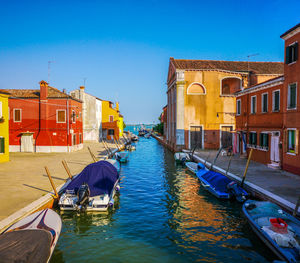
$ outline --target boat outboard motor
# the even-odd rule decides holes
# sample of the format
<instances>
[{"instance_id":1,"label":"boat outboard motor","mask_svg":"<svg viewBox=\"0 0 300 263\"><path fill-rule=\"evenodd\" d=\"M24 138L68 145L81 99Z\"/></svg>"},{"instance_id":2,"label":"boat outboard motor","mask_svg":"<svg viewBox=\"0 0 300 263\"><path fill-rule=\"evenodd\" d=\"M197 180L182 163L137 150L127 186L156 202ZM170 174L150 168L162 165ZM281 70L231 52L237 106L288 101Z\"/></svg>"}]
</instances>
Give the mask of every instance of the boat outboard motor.
<instances>
[{"instance_id":1,"label":"boat outboard motor","mask_svg":"<svg viewBox=\"0 0 300 263\"><path fill-rule=\"evenodd\" d=\"M89 201L90 191L88 185L89 184L83 183L78 190L77 197L78 195L78 200L76 204L80 209L84 208L88 205Z\"/></svg>"},{"instance_id":2,"label":"boat outboard motor","mask_svg":"<svg viewBox=\"0 0 300 263\"><path fill-rule=\"evenodd\" d=\"M239 188L237 183L233 181L231 182L227 185L227 188L231 195L235 197L237 201L242 203L243 202L246 200L246 197L243 191Z\"/></svg>"}]
</instances>

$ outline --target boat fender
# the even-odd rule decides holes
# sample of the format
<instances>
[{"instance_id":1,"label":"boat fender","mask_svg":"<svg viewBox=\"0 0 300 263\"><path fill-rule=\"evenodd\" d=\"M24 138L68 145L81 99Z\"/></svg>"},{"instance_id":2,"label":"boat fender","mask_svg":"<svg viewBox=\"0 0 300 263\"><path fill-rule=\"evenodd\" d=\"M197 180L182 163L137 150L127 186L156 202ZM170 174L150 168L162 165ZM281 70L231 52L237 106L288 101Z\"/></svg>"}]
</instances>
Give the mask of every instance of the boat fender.
<instances>
[{"instance_id":1,"label":"boat fender","mask_svg":"<svg viewBox=\"0 0 300 263\"><path fill-rule=\"evenodd\" d=\"M109 206L112 207L114 206L114 199L111 199L109 203Z\"/></svg>"}]
</instances>

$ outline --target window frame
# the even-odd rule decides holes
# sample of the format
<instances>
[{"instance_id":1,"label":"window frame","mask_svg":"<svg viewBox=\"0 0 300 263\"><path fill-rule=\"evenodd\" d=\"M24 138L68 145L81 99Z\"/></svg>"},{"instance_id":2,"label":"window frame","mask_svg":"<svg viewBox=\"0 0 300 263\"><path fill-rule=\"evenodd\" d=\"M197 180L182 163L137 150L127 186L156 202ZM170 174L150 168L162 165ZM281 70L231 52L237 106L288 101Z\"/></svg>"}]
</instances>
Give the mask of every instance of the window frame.
<instances>
[{"instance_id":1,"label":"window frame","mask_svg":"<svg viewBox=\"0 0 300 263\"><path fill-rule=\"evenodd\" d=\"M0 140L4 139L3 140L3 152L1 152L1 143L0 146L0 155L5 154L5 137L1 136L0 135Z\"/></svg>"},{"instance_id":2,"label":"window frame","mask_svg":"<svg viewBox=\"0 0 300 263\"><path fill-rule=\"evenodd\" d=\"M20 122L22 122L22 109L20 108L14 108L13 111L13 121L17 123ZM20 112L20 120L18 121L15 120L15 111L16 111L19 110Z\"/></svg>"},{"instance_id":3,"label":"window frame","mask_svg":"<svg viewBox=\"0 0 300 263\"><path fill-rule=\"evenodd\" d=\"M255 147L257 146L257 132L255 131L251 131L249 132L248 141L250 146ZM253 144L252 142L252 138L251 134L256 134L256 144ZM251 139L251 144L250 141L250 137Z\"/></svg>"},{"instance_id":4,"label":"window frame","mask_svg":"<svg viewBox=\"0 0 300 263\"><path fill-rule=\"evenodd\" d=\"M289 154L295 155L296 154L296 150L297 144L296 146L297 137L296 139L297 133L297 129L295 128L287 128L286 131L287 131L286 140L286 153ZM289 132L292 131L294 132L294 140L295 138L294 145L294 150L292 151L289 150Z\"/></svg>"},{"instance_id":5,"label":"window frame","mask_svg":"<svg viewBox=\"0 0 300 263\"><path fill-rule=\"evenodd\" d=\"M114 122L114 116L113 115L109 115L109 122L113 122ZM112 121L111 121L111 117L112 117Z\"/></svg>"},{"instance_id":6,"label":"window frame","mask_svg":"<svg viewBox=\"0 0 300 263\"><path fill-rule=\"evenodd\" d=\"M299 48L298 41L295 41L286 47L285 62L288 65L294 64L298 59L298 51L297 49Z\"/></svg>"},{"instance_id":7,"label":"window frame","mask_svg":"<svg viewBox=\"0 0 300 263\"><path fill-rule=\"evenodd\" d=\"M56 123L66 123L66 115L66 110L62 109L57 109L56 112ZM58 112L60 111L64 111L64 113L65 119L64 117L65 120L63 121L59 121L58 118Z\"/></svg>"},{"instance_id":8,"label":"window frame","mask_svg":"<svg viewBox=\"0 0 300 263\"><path fill-rule=\"evenodd\" d=\"M280 112L280 89L278 89L273 91L272 92L272 112ZM279 95L278 106L278 110L275 110L275 94L278 90Z\"/></svg>"},{"instance_id":9,"label":"window frame","mask_svg":"<svg viewBox=\"0 0 300 263\"><path fill-rule=\"evenodd\" d=\"M250 100L251 108L251 114L256 114L257 112L257 97L258 96L254 95L250 97L252 98ZM254 109L253 106L253 98L255 98L255 112L252 110Z\"/></svg>"},{"instance_id":10,"label":"window frame","mask_svg":"<svg viewBox=\"0 0 300 263\"><path fill-rule=\"evenodd\" d=\"M287 105L287 110L293 110L297 109L297 92L298 94L297 89L297 82L292 83L288 84ZM292 85L295 85L295 107L293 108L290 107L290 89Z\"/></svg>"},{"instance_id":11,"label":"window frame","mask_svg":"<svg viewBox=\"0 0 300 263\"><path fill-rule=\"evenodd\" d=\"M115 134L114 129L108 129L108 135L110 136L114 136ZM113 131L113 134L110 134L110 131Z\"/></svg>"},{"instance_id":12,"label":"window frame","mask_svg":"<svg viewBox=\"0 0 300 263\"><path fill-rule=\"evenodd\" d=\"M268 92L264 92L266 93L262 93L261 96L261 113L268 113L269 104L268 101L269 97L268 99ZM266 111L264 111L264 98L265 94L267 96Z\"/></svg>"},{"instance_id":13,"label":"window frame","mask_svg":"<svg viewBox=\"0 0 300 263\"><path fill-rule=\"evenodd\" d=\"M72 118L72 123L76 123L76 114L75 110L72 110L72 115L71 120Z\"/></svg>"},{"instance_id":14,"label":"window frame","mask_svg":"<svg viewBox=\"0 0 300 263\"><path fill-rule=\"evenodd\" d=\"M261 133L260 131L260 136L259 140L260 138L259 145L259 146L263 148L264 149L269 149L269 133L267 132L262 131ZM262 139L262 135L266 135L267 137L267 146L263 145L262 144L263 140Z\"/></svg>"},{"instance_id":15,"label":"window frame","mask_svg":"<svg viewBox=\"0 0 300 263\"><path fill-rule=\"evenodd\" d=\"M236 104L236 115L239 116L241 115L241 99L237 99Z\"/></svg>"}]
</instances>

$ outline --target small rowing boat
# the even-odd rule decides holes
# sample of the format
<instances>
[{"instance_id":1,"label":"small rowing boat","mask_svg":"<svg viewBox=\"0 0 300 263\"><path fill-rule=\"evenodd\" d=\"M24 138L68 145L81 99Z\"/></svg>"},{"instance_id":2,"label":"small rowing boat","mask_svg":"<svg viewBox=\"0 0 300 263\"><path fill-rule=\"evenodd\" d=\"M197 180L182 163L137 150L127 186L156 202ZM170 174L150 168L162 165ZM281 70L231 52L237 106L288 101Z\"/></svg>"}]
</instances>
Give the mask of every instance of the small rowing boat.
<instances>
[{"instance_id":1,"label":"small rowing boat","mask_svg":"<svg viewBox=\"0 0 300 263\"><path fill-rule=\"evenodd\" d=\"M5 230L0 236L0 262L13 262L36 263L45 263L49 261L56 245L61 231L62 224L60 216L57 213L50 209L45 209L32 214L22 219Z\"/></svg>"},{"instance_id":2,"label":"small rowing boat","mask_svg":"<svg viewBox=\"0 0 300 263\"><path fill-rule=\"evenodd\" d=\"M200 181L203 187L215 196L220 199L230 199L234 198L238 201L240 202L244 202L247 198L248 197L248 193L241 187L235 182L231 180L227 177L220 173L213 171L209 170L201 163L199 163L198 166L199 168L196 174Z\"/></svg>"},{"instance_id":3,"label":"small rowing boat","mask_svg":"<svg viewBox=\"0 0 300 263\"><path fill-rule=\"evenodd\" d=\"M243 205L243 211L251 227L261 240L281 259L287 262L300 262L300 221L294 217L283 211L280 207L275 204L270 202L249 200Z\"/></svg>"},{"instance_id":4,"label":"small rowing boat","mask_svg":"<svg viewBox=\"0 0 300 263\"><path fill-rule=\"evenodd\" d=\"M189 171L195 174L196 174L199 168L198 165L198 163L194 162L186 162L185 164Z\"/></svg>"},{"instance_id":5,"label":"small rowing boat","mask_svg":"<svg viewBox=\"0 0 300 263\"><path fill-rule=\"evenodd\" d=\"M176 162L176 163L180 164L184 164L185 162L190 161L190 158L188 153L182 152L178 152L174 154L174 158Z\"/></svg>"},{"instance_id":6,"label":"small rowing boat","mask_svg":"<svg viewBox=\"0 0 300 263\"><path fill-rule=\"evenodd\" d=\"M125 151L121 152L116 152L115 155L116 159L121 163L125 163L128 162L129 154L129 152L128 151Z\"/></svg>"}]
</instances>

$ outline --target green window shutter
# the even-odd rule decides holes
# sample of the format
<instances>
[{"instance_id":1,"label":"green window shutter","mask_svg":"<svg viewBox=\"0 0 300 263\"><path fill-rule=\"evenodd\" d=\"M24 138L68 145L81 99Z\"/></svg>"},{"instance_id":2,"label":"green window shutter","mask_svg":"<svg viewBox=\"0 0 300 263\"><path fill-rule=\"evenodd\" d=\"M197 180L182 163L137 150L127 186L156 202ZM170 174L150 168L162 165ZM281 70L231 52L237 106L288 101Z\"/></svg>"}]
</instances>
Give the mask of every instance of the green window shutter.
<instances>
[{"instance_id":1,"label":"green window shutter","mask_svg":"<svg viewBox=\"0 0 300 263\"><path fill-rule=\"evenodd\" d=\"M296 106L296 85L294 84L290 86L290 108L295 108Z\"/></svg>"},{"instance_id":2,"label":"green window shutter","mask_svg":"<svg viewBox=\"0 0 300 263\"><path fill-rule=\"evenodd\" d=\"M286 47L286 58L285 63L288 64L290 63L290 47L288 47L290 46Z\"/></svg>"},{"instance_id":3,"label":"green window shutter","mask_svg":"<svg viewBox=\"0 0 300 263\"><path fill-rule=\"evenodd\" d=\"M5 139L4 138L0 138L0 153L4 153L5 151Z\"/></svg>"},{"instance_id":4,"label":"green window shutter","mask_svg":"<svg viewBox=\"0 0 300 263\"><path fill-rule=\"evenodd\" d=\"M280 101L279 95L279 91L276 91L274 95L275 96L274 101L275 99L274 111L279 111L279 99Z\"/></svg>"},{"instance_id":5,"label":"green window shutter","mask_svg":"<svg viewBox=\"0 0 300 263\"><path fill-rule=\"evenodd\" d=\"M295 43L294 46L295 58L295 62L298 58L298 43Z\"/></svg>"}]
</instances>

